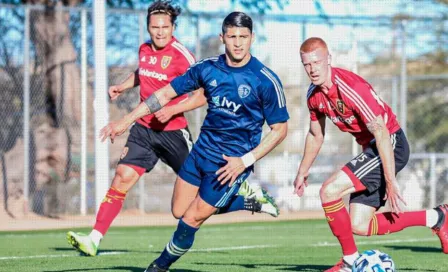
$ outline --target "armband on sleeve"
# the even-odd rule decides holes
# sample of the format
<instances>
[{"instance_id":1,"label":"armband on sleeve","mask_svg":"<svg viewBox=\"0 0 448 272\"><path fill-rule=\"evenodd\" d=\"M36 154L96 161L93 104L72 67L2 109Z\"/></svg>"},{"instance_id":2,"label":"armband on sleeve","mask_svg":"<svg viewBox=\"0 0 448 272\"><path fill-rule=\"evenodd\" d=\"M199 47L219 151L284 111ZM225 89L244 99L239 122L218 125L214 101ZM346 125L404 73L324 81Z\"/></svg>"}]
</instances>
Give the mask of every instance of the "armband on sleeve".
<instances>
[{"instance_id":1,"label":"armband on sleeve","mask_svg":"<svg viewBox=\"0 0 448 272\"><path fill-rule=\"evenodd\" d=\"M162 107L157 97L153 94L154 95L149 96L144 102L147 106L151 113L154 113L160 110Z\"/></svg>"}]
</instances>

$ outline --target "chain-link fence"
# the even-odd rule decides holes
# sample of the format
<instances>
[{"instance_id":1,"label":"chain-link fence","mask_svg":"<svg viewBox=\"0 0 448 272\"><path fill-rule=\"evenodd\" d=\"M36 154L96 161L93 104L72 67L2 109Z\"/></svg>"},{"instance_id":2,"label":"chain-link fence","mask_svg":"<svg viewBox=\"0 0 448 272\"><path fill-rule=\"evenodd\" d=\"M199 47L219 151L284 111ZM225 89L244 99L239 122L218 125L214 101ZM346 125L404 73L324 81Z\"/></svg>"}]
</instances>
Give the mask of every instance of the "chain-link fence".
<instances>
[{"instance_id":1,"label":"chain-link fence","mask_svg":"<svg viewBox=\"0 0 448 272\"><path fill-rule=\"evenodd\" d=\"M308 129L309 121L305 98L308 82L300 62L298 50L302 41L309 36L322 36L331 47L334 66L339 66L356 71L370 81L376 90L393 109L407 133L414 154L406 170L400 176L405 194L409 196L413 208L429 207L447 200L446 191L448 175L447 147L448 129L444 118L447 114L447 82L446 59L438 58L447 52L446 44L434 43L438 36L427 33L434 26L446 26L448 21L435 18L408 18L404 21L395 18L339 17L329 21L317 16L253 16L257 38L252 53L280 76L284 85L290 117L288 136L280 146L257 164L255 173L249 181L266 186L277 198L284 210L300 210L320 209L318 193L321 182L359 151L350 136L340 133L335 126L327 125L326 141L310 177L311 183L304 198L300 199L292 195L292 186ZM92 214L95 210L94 185L96 155L94 151L94 119L94 74L92 10L86 8L56 9L49 10L42 7L0 5L0 77L2 84L0 112L2 122L0 135L3 209L17 215L29 211L50 216L80 213L84 210ZM138 67L138 46L150 37L145 29L146 15L145 11L109 10L107 14L107 65L110 85L119 83ZM180 16L175 36L193 52L198 59L220 54L223 50L218 38L221 23L225 14L192 13ZM128 195L123 209L141 212L168 211L175 176L171 169L160 162L152 172L143 176L136 187ZM110 104L110 120L116 120L135 107L139 101L139 89L135 88L126 92L118 101ZM128 134L120 137L110 148L110 167L112 176ZM186 114L194 137L198 135L205 111L201 109ZM81 168L81 155L84 151L87 158L87 169ZM426 41L417 34L425 33ZM81 186L84 174L86 187ZM423 41L429 45L421 50ZM83 134L88 141L82 145ZM82 100L83 88L86 98Z\"/></svg>"}]
</instances>

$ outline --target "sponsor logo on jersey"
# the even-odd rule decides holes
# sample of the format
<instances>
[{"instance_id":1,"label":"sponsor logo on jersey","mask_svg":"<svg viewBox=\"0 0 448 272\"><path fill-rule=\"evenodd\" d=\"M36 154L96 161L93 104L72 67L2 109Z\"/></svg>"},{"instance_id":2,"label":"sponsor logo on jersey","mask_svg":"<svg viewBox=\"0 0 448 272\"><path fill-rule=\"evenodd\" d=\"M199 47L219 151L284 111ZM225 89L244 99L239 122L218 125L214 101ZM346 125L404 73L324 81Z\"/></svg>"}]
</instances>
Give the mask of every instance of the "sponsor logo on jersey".
<instances>
[{"instance_id":1,"label":"sponsor logo on jersey","mask_svg":"<svg viewBox=\"0 0 448 272\"><path fill-rule=\"evenodd\" d=\"M139 71L139 75L145 76L148 77L154 78L160 81L169 79L167 78L169 77L165 74L161 74L154 71L150 71L146 69L142 68L140 68Z\"/></svg>"},{"instance_id":2,"label":"sponsor logo on jersey","mask_svg":"<svg viewBox=\"0 0 448 272\"><path fill-rule=\"evenodd\" d=\"M251 90L250 86L243 84L238 87L238 93L240 97L241 99L242 97L242 99L246 97L250 94Z\"/></svg>"},{"instance_id":3,"label":"sponsor logo on jersey","mask_svg":"<svg viewBox=\"0 0 448 272\"><path fill-rule=\"evenodd\" d=\"M169 65L171 61L172 57L170 56L163 56L161 63L161 65L162 69L166 69Z\"/></svg>"},{"instance_id":4,"label":"sponsor logo on jersey","mask_svg":"<svg viewBox=\"0 0 448 272\"><path fill-rule=\"evenodd\" d=\"M352 124L353 120L355 120L355 118L353 115L347 118L345 118L345 119L340 116L331 116L330 118L333 123L343 122L348 124Z\"/></svg>"},{"instance_id":5,"label":"sponsor logo on jersey","mask_svg":"<svg viewBox=\"0 0 448 272\"><path fill-rule=\"evenodd\" d=\"M337 107L338 111L342 113L343 115L345 111L345 105L343 101L341 100L337 100Z\"/></svg>"},{"instance_id":6,"label":"sponsor logo on jersey","mask_svg":"<svg viewBox=\"0 0 448 272\"><path fill-rule=\"evenodd\" d=\"M217 87L217 82L215 78L213 81L211 81L209 85L213 87Z\"/></svg>"},{"instance_id":7,"label":"sponsor logo on jersey","mask_svg":"<svg viewBox=\"0 0 448 272\"><path fill-rule=\"evenodd\" d=\"M213 98L212 96L212 101L215 107L222 111L232 115L235 115L238 110L241 106L241 104L236 104L235 102L228 100L225 96L220 99L220 96L214 96Z\"/></svg>"}]
</instances>

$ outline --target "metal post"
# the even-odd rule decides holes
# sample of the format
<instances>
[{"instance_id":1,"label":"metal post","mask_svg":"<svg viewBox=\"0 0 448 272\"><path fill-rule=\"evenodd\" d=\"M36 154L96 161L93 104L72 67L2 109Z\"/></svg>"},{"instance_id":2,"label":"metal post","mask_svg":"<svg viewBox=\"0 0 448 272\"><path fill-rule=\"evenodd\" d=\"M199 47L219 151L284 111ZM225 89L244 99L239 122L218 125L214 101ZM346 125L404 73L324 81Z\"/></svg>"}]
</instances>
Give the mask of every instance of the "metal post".
<instances>
[{"instance_id":1,"label":"metal post","mask_svg":"<svg viewBox=\"0 0 448 272\"><path fill-rule=\"evenodd\" d=\"M139 212L143 214L145 210L144 211L145 203L145 180L143 177L143 180L140 180L138 189L139 191ZM139 43L143 45L145 38L145 32L147 28L146 23L145 17L143 13L139 13Z\"/></svg>"},{"instance_id":2,"label":"metal post","mask_svg":"<svg viewBox=\"0 0 448 272\"><path fill-rule=\"evenodd\" d=\"M407 67L406 44L406 32L405 27L406 21L403 21L401 25L401 36L402 40L401 47L401 88L400 97L401 95L400 104L400 125L404 132L408 131L407 130Z\"/></svg>"},{"instance_id":3,"label":"metal post","mask_svg":"<svg viewBox=\"0 0 448 272\"><path fill-rule=\"evenodd\" d=\"M392 104L392 111L396 114L397 114L398 96L398 80L396 76L395 75L392 79L392 98L391 96Z\"/></svg>"},{"instance_id":4,"label":"metal post","mask_svg":"<svg viewBox=\"0 0 448 272\"><path fill-rule=\"evenodd\" d=\"M195 18L196 36L195 55L195 56L197 60L201 59L201 46L200 27L200 18L201 17L197 16ZM195 133L196 137L198 137L200 133L201 123L201 108L197 108L199 109L196 109L194 114L195 118Z\"/></svg>"},{"instance_id":5,"label":"metal post","mask_svg":"<svg viewBox=\"0 0 448 272\"><path fill-rule=\"evenodd\" d=\"M23 111L24 119L23 131L24 143L24 178L23 176L24 182L23 190L24 202L24 209L25 215L28 211L29 195L29 178L30 174L29 170L30 166L30 8L27 6L25 6L25 16L24 41L23 45L24 49L24 77L23 82L24 90L23 101L24 113Z\"/></svg>"},{"instance_id":6,"label":"metal post","mask_svg":"<svg viewBox=\"0 0 448 272\"><path fill-rule=\"evenodd\" d=\"M106 42L105 11L106 7L105 0L96 0L93 4L94 33L95 35L94 43L95 77L95 100L94 104L95 112L95 200L96 210L97 212L109 185L109 163L108 142L102 143L99 138L100 129L108 123L109 119L109 114L107 88L107 77L106 52Z\"/></svg>"},{"instance_id":7,"label":"metal post","mask_svg":"<svg viewBox=\"0 0 448 272\"><path fill-rule=\"evenodd\" d=\"M436 158L436 153L431 153L430 156L430 207L435 207L436 203L436 185L437 181L436 176L436 162L437 156Z\"/></svg>"},{"instance_id":8,"label":"metal post","mask_svg":"<svg viewBox=\"0 0 448 272\"><path fill-rule=\"evenodd\" d=\"M85 8L81 12L81 157L80 174L81 178L80 183L80 211L81 215L86 215L86 206L87 199L86 201L87 163L87 12Z\"/></svg>"},{"instance_id":9,"label":"metal post","mask_svg":"<svg viewBox=\"0 0 448 272\"><path fill-rule=\"evenodd\" d=\"M351 35L353 40L352 43L352 49L353 65L352 69L355 74L358 74L357 56L358 54L358 44L356 38L356 32L355 34L353 30L352 31ZM359 151L359 146L354 137L352 137L352 145L351 152L353 157L357 156Z\"/></svg>"}]
</instances>

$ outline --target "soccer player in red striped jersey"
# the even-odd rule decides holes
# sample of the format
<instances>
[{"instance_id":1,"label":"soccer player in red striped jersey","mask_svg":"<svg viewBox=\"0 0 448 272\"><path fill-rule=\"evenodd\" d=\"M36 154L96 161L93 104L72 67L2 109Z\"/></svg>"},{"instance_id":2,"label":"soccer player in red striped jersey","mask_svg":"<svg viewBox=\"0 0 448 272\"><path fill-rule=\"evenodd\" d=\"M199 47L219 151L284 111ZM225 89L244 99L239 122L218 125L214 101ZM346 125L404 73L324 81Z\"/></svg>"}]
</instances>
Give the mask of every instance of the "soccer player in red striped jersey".
<instances>
[{"instance_id":1,"label":"soccer player in red striped jersey","mask_svg":"<svg viewBox=\"0 0 448 272\"><path fill-rule=\"evenodd\" d=\"M320 38L308 38L301 46L300 53L303 65L311 82L307 95L308 106L310 113L310 128L306 138L304 153L294 184L296 194L301 197L304 193L310 168L318 154L324 140L326 118L332 121L341 131L351 133L364 150L323 183L320 193L322 204L330 229L339 241L344 256L337 264L326 271L351 271L351 266L359 255L354 239L353 234L366 236L387 234L400 231L406 227L417 226L428 226L439 236L444 254L448 254L448 205L441 205L431 210L415 211L403 211L398 202L406 204L401 195L395 175L404 168L409 159L409 146L404 133L400 127L392 110L377 94L369 83L359 76L349 71L331 66L331 58L326 43ZM345 207L341 197L350 194L350 214ZM379 208L385 205L388 199L391 212L375 213Z\"/></svg>"},{"instance_id":2,"label":"soccer player in red striped jersey","mask_svg":"<svg viewBox=\"0 0 448 272\"><path fill-rule=\"evenodd\" d=\"M190 97L183 95L171 101L168 106L153 116L145 116L137 120L131 129L128 139L121 156L111 185L98 211L93 229L89 235L69 231L66 238L74 248L87 255L95 256L101 240L108 230L112 222L119 213L128 192L145 172L150 172L160 159L169 165L177 174L193 145L186 118L182 113L202 106L206 102L201 90L196 90ZM182 9L172 6L170 1L156 1L148 7L147 22L147 27L151 40L144 43L139 47L138 69L134 72L121 84L110 87L108 92L111 100L116 100L123 92L136 86L140 86L140 100L144 101L157 90L170 83L172 79L186 72L195 59L191 52L173 36L177 17Z\"/></svg>"}]
</instances>

